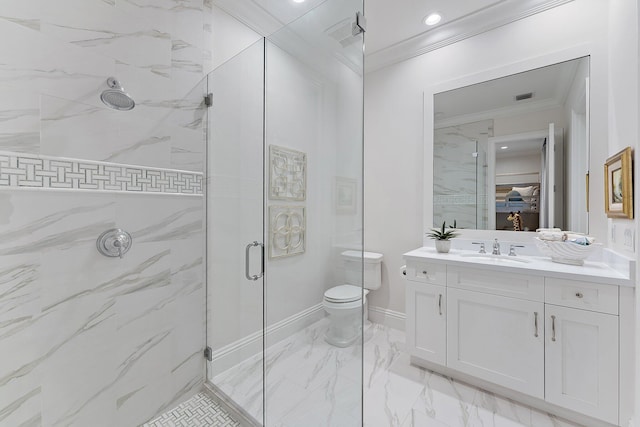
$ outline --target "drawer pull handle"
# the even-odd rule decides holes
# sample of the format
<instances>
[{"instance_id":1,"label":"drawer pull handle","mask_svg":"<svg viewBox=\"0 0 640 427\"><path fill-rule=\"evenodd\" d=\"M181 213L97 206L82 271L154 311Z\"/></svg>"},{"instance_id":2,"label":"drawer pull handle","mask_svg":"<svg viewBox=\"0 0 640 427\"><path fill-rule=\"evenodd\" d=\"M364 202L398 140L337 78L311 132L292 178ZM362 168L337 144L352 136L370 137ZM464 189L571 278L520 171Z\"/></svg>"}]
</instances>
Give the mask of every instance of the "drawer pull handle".
<instances>
[{"instance_id":1,"label":"drawer pull handle","mask_svg":"<svg viewBox=\"0 0 640 427\"><path fill-rule=\"evenodd\" d=\"M584 297L583 293L579 292L578 292L574 295L578 298L582 298Z\"/></svg>"},{"instance_id":2,"label":"drawer pull handle","mask_svg":"<svg viewBox=\"0 0 640 427\"><path fill-rule=\"evenodd\" d=\"M423 270L422 273L423 274L426 276L427 275L427 271L425 270Z\"/></svg>"},{"instance_id":3,"label":"drawer pull handle","mask_svg":"<svg viewBox=\"0 0 640 427\"><path fill-rule=\"evenodd\" d=\"M537 338L539 336L538 329L538 312L534 312L534 318L535 332L534 336Z\"/></svg>"},{"instance_id":4,"label":"drawer pull handle","mask_svg":"<svg viewBox=\"0 0 640 427\"><path fill-rule=\"evenodd\" d=\"M552 324L552 334L551 341L555 342L556 340L556 330L555 321L556 317L553 315L551 316Z\"/></svg>"},{"instance_id":5,"label":"drawer pull handle","mask_svg":"<svg viewBox=\"0 0 640 427\"><path fill-rule=\"evenodd\" d=\"M442 316L442 294L439 294L438 309L439 307L439 315Z\"/></svg>"}]
</instances>

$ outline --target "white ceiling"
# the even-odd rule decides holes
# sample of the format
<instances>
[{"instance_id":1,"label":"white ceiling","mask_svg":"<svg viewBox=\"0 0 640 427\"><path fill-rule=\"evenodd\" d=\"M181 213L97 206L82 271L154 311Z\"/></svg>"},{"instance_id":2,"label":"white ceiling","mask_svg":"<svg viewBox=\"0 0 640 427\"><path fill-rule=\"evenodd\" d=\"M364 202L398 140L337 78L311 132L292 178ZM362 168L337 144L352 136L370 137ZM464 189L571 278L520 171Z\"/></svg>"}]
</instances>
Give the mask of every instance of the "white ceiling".
<instances>
[{"instance_id":1,"label":"white ceiling","mask_svg":"<svg viewBox=\"0 0 640 427\"><path fill-rule=\"evenodd\" d=\"M284 28L296 33L300 39L316 43L319 37L326 37L324 30L347 19L354 20L356 11L362 10L363 1L367 25L365 40L367 61L366 68L367 72L419 55L563 4L574 0L305 0L301 4L290 0L213 0L214 5L224 10L263 36L271 36ZM434 10L442 14L443 19L437 26L427 27L423 22L425 16ZM311 24L320 14L324 16L323 29ZM340 11L336 16L329 16L325 11ZM332 42L322 42L324 48ZM310 34L314 31L319 34Z\"/></svg>"},{"instance_id":2,"label":"white ceiling","mask_svg":"<svg viewBox=\"0 0 640 427\"><path fill-rule=\"evenodd\" d=\"M510 143L506 142L497 147L496 148L496 159L505 159L515 157L522 158L520 157L531 155L541 155L541 150L546 138L530 138L532 139L520 140ZM504 145L508 149L501 149Z\"/></svg>"},{"instance_id":3,"label":"white ceiling","mask_svg":"<svg viewBox=\"0 0 640 427\"><path fill-rule=\"evenodd\" d=\"M441 26L447 23L505 1L504 0L370 0L365 0L365 13L368 23L366 42L367 54L370 54L395 44L404 40L429 31L440 31ZM424 17L433 12L439 12L443 17L441 23L430 28L424 24Z\"/></svg>"},{"instance_id":4,"label":"white ceiling","mask_svg":"<svg viewBox=\"0 0 640 427\"><path fill-rule=\"evenodd\" d=\"M520 114L527 112L562 106L565 102L581 61L588 61L588 58L581 58L477 84L434 95L435 125L440 127ZM530 92L534 94L533 98L521 101L516 101L514 96Z\"/></svg>"}]
</instances>

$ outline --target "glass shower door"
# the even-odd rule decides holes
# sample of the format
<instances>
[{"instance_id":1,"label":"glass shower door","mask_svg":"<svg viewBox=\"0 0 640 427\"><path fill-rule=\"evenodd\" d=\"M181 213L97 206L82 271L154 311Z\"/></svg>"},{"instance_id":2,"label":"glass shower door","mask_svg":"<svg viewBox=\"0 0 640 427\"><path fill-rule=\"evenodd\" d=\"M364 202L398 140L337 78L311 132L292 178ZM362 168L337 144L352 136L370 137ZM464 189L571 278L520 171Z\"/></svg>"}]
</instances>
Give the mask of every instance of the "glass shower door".
<instances>
[{"instance_id":1,"label":"glass shower door","mask_svg":"<svg viewBox=\"0 0 640 427\"><path fill-rule=\"evenodd\" d=\"M355 304L353 318L359 326L348 338L355 342L343 349L324 341L330 320L326 315L323 300L326 289L345 284L358 286L362 296L362 264L355 263L355 280L346 281L342 253L348 250L361 252L363 248L363 146L362 121L363 99L363 35L353 32L357 13L362 11L362 0L326 0L311 11L267 38L265 76L265 223L267 254L265 297L265 426L334 426L353 427L362 426L363 306Z\"/></svg>"},{"instance_id":2,"label":"glass shower door","mask_svg":"<svg viewBox=\"0 0 640 427\"><path fill-rule=\"evenodd\" d=\"M208 77L208 91L212 96L208 117L207 226L207 344L211 349L211 358L207 367L208 380L218 392L232 400L236 409L259 424L263 424L264 385L263 380L263 310L264 263L263 250L263 157L264 41L260 40L210 73Z\"/></svg>"}]
</instances>

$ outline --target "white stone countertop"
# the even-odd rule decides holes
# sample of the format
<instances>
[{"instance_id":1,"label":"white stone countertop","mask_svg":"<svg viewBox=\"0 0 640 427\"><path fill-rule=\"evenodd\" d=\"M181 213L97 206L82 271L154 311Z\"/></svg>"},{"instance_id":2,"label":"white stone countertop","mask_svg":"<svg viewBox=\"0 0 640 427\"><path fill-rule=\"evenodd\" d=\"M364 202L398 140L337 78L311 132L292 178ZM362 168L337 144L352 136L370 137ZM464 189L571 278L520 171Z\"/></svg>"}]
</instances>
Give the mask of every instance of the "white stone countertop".
<instances>
[{"instance_id":1,"label":"white stone countertop","mask_svg":"<svg viewBox=\"0 0 640 427\"><path fill-rule=\"evenodd\" d=\"M422 247L404 254L404 259L408 261L425 261L449 264L459 266L513 273L519 272L533 275L583 281L595 283L615 285L629 287L635 287L634 279L635 265L634 260L627 260L629 265L624 265L625 260L616 259L613 263L585 261L584 265L580 266L557 263L552 261L549 257L518 255L517 258L530 262L507 262L503 263L493 260L490 256L485 258L474 258L472 254L478 255L477 251L453 249L448 253L439 253L432 247Z\"/></svg>"}]
</instances>

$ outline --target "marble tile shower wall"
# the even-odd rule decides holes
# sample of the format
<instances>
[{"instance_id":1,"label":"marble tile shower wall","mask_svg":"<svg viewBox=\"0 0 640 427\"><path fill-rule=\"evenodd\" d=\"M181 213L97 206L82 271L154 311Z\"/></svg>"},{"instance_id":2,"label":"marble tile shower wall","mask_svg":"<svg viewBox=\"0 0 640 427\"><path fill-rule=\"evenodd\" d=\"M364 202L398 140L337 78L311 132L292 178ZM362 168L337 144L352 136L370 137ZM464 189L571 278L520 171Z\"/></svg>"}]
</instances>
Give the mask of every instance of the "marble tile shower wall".
<instances>
[{"instance_id":1,"label":"marble tile shower wall","mask_svg":"<svg viewBox=\"0 0 640 427\"><path fill-rule=\"evenodd\" d=\"M202 179L205 158L203 80L211 65L211 0L10 0L0 4L0 148L9 177L0 184L0 426L137 426L199 390L204 377L204 233ZM97 252L95 242L101 232L117 226L133 234L133 246L123 259L104 257ZM131 112L121 112L107 109L98 98L108 76L116 76L138 104ZM52 176L54 172L71 180L104 179L97 187L45 188L25 190L14 184L30 173L48 183L65 181ZM150 178L143 188L138 181L139 177ZM108 183L104 170L113 172ZM192 195L166 194L184 192Z\"/></svg>"},{"instance_id":2,"label":"marble tile shower wall","mask_svg":"<svg viewBox=\"0 0 640 427\"><path fill-rule=\"evenodd\" d=\"M449 225L453 225L454 219L458 227L467 228L486 228L487 221L486 214L479 216L477 212L477 205L484 208L480 212L486 212L487 195L477 180L483 178L478 173L477 159L471 155L477 150L482 154L483 146L486 153L486 141L488 136L492 136L493 128L493 120L483 121L435 129L434 135L434 176L433 186L434 226L440 226L443 220Z\"/></svg>"}]
</instances>

